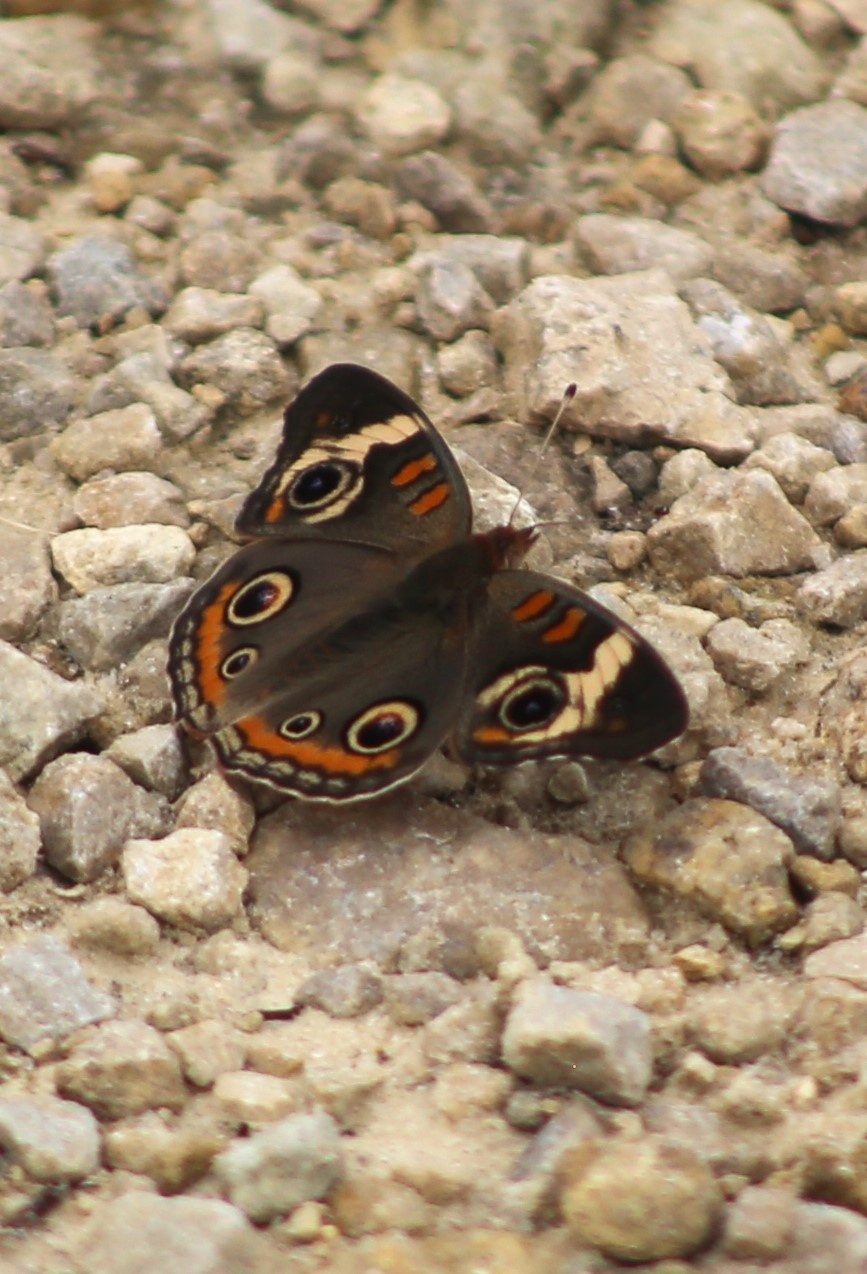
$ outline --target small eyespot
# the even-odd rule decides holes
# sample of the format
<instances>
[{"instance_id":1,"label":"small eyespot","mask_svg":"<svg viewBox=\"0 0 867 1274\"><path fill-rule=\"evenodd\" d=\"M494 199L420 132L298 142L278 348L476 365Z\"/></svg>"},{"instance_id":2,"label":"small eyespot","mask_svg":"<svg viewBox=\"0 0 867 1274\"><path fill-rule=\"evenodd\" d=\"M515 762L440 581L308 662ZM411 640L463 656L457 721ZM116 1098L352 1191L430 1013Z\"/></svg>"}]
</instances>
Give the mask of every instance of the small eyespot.
<instances>
[{"instance_id":1,"label":"small eyespot","mask_svg":"<svg viewBox=\"0 0 867 1274\"><path fill-rule=\"evenodd\" d=\"M509 730L526 731L542 728L555 719L566 701L562 687L554 680L537 676L520 683L504 698L499 711L500 720Z\"/></svg>"},{"instance_id":2,"label":"small eyespot","mask_svg":"<svg viewBox=\"0 0 867 1274\"><path fill-rule=\"evenodd\" d=\"M237 677L255 662L258 658L259 652L254 646L244 646L234 651L225 658L220 667L220 672L224 680L231 680Z\"/></svg>"},{"instance_id":3,"label":"small eyespot","mask_svg":"<svg viewBox=\"0 0 867 1274\"><path fill-rule=\"evenodd\" d=\"M305 511L314 511L327 506L339 498L358 480L359 472L357 466L344 462L334 460L315 463L298 474L292 482L286 494L286 503L293 508Z\"/></svg>"},{"instance_id":4,"label":"small eyespot","mask_svg":"<svg viewBox=\"0 0 867 1274\"><path fill-rule=\"evenodd\" d=\"M274 617L290 603L296 591L295 581L287 571L275 570L258 576L239 589L227 607L227 620L234 626L254 625Z\"/></svg>"},{"instance_id":5,"label":"small eyespot","mask_svg":"<svg viewBox=\"0 0 867 1274\"><path fill-rule=\"evenodd\" d=\"M417 732L421 722L421 715L418 709L408 702L396 700L382 702L368 709L351 722L346 731L346 744L351 751L365 755L374 755L387 751L410 738Z\"/></svg>"},{"instance_id":6,"label":"small eyespot","mask_svg":"<svg viewBox=\"0 0 867 1274\"><path fill-rule=\"evenodd\" d=\"M305 738L315 732L321 724L323 719L322 713L312 710L296 714L283 721L278 728L278 733L283 737L290 740L299 740Z\"/></svg>"}]
</instances>

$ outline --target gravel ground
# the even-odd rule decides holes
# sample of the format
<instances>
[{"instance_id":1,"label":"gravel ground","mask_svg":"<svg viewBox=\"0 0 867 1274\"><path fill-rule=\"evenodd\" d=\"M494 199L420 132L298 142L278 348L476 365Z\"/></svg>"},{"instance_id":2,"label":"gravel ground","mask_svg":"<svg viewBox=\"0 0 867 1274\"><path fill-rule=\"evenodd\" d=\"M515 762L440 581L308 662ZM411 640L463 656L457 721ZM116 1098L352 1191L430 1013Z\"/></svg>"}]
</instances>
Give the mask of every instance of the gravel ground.
<instances>
[{"instance_id":1,"label":"gravel ground","mask_svg":"<svg viewBox=\"0 0 867 1274\"><path fill-rule=\"evenodd\" d=\"M651 1267L660 1274L862 1274L867 1267L867 795L867 4L862 0L539 0L393 0L172 0L150 4L6 0L0 27L0 1083L0 1274L122 1274L259 1272L561 1274ZM559 762L470 777L440 757L405 789L345 811L300 804L225 781L206 752L184 751L173 727L165 668L168 627L191 591L226 555L234 513L274 452L282 407L309 374L343 357L367 362L415 394L461 454L481 520L506 516L518 485L548 530L540 561L631 620L679 674L692 706L689 733L645 764ZM571 380L578 388L545 465L534 469L540 430Z\"/></svg>"}]
</instances>

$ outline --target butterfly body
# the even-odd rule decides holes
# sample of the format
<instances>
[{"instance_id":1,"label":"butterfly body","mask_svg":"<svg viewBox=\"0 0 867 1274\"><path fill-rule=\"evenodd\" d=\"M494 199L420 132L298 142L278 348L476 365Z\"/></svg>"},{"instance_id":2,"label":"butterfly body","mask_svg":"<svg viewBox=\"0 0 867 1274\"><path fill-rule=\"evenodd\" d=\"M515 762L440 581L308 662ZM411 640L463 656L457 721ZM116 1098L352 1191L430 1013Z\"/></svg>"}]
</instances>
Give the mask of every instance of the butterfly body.
<instances>
[{"instance_id":1,"label":"butterfly body","mask_svg":"<svg viewBox=\"0 0 867 1274\"><path fill-rule=\"evenodd\" d=\"M211 740L224 767L307 799L337 802L371 797L409 778L444 741L467 763L505 764L549 756L584 754L627 758L644 754L681 732L687 721L682 690L660 657L638 634L584 594L553 578L520 568L537 532L505 525L474 535L467 486L442 438L412 400L378 374L353 364L336 364L312 379L287 410L278 456L240 511L237 530L251 539L195 593L176 622L171 638L169 666L178 718L191 734Z\"/></svg>"}]
</instances>

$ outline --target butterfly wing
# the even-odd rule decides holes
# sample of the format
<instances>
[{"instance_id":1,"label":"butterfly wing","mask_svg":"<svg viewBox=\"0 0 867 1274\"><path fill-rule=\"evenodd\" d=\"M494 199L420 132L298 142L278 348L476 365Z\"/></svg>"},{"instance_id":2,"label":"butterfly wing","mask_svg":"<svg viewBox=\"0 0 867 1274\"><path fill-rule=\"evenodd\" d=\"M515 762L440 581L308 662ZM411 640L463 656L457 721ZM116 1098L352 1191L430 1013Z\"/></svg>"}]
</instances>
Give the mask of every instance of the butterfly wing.
<instances>
[{"instance_id":1,"label":"butterfly wing","mask_svg":"<svg viewBox=\"0 0 867 1274\"><path fill-rule=\"evenodd\" d=\"M471 522L471 504L466 484L453 456L432 423L413 400L384 377L358 364L333 364L308 382L286 410L282 438L275 460L242 507L236 523L240 533L252 537L321 538L329 536L401 549L408 558L440 547L468 534Z\"/></svg>"},{"instance_id":2,"label":"butterfly wing","mask_svg":"<svg viewBox=\"0 0 867 1274\"><path fill-rule=\"evenodd\" d=\"M442 742L457 715L463 693L472 596L467 589L453 588L446 572L424 564L408 570L388 551L350 542L292 541L250 545L231 558L194 597L177 620L171 641L170 672L180 717L190 732L211 740L225 768L308 799L330 801L353 800L375 795L409 778Z\"/></svg>"},{"instance_id":3,"label":"butterfly wing","mask_svg":"<svg viewBox=\"0 0 867 1274\"><path fill-rule=\"evenodd\" d=\"M453 738L453 748L466 762L492 765L568 755L631 759L645 755L684 732L688 719L687 703L678 681L658 653L636 631L583 592L541 573L507 570L495 574L488 585L488 607L477 628L469 665L473 675Z\"/></svg>"}]
</instances>

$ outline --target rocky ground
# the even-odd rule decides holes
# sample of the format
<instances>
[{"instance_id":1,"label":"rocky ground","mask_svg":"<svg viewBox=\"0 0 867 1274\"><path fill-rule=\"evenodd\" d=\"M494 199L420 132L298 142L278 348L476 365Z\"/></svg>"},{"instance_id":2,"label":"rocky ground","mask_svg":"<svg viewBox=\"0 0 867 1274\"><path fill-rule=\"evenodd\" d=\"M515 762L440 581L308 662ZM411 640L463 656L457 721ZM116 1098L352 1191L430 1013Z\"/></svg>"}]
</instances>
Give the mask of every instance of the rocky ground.
<instances>
[{"instance_id":1,"label":"rocky ground","mask_svg":"<svg viewBox=\"0 0 867 1274\"><path fill-rule=\"evenodd\" d=\"M539 0L393 0L183 0L143 5L7 1L0 19L0 537L0 1271L54 1274L258 1271L568 1273L651 1266L662 1274L855 1274L867 1270L867 956L862 873L867 867L867 242L867 4L862 0ZM482 522L507 515L516 483L549 529L541 560L634 622L672 662L691 700L690 732L644 765L563 762L471 777L440 758L404 790L346 811L298 804L224 781L207 755L185 753L173 728L165 669L167 629L189 592L226 553L233 514L273 453L282 406L310 372L345 357L366 361L415 394L461 452ZM539 432L571 380L578 390L546 462L534 471Z\"/></svg>"}]
</instances>

